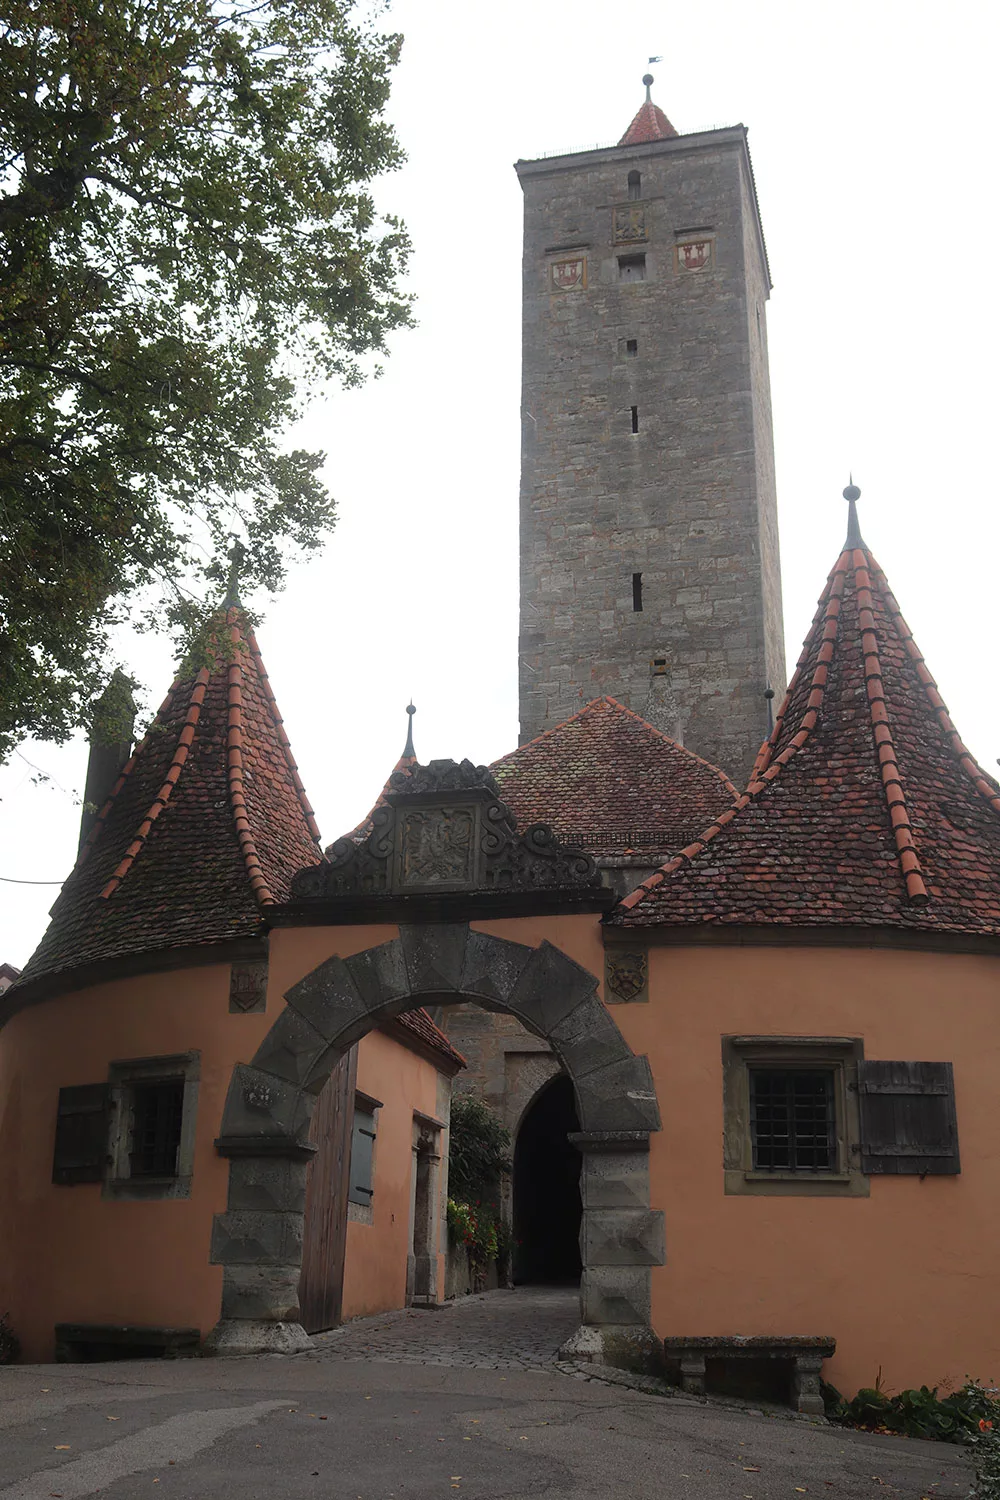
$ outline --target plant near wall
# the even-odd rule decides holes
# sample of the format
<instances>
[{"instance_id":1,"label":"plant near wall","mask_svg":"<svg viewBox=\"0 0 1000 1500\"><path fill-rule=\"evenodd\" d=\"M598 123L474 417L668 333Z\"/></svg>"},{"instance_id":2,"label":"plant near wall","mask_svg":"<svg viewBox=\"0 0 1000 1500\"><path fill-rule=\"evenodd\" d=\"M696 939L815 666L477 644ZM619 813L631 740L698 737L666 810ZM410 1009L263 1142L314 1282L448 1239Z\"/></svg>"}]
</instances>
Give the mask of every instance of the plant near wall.
<instances>
[{"instance_id":1,"label":"plant near wall","mask_svg":"<svg viewBox=\"0 0 1000 1500\"><path fill-rule=\"evenodd\" d=\"M984 1455L984 1463L994 1462L1000 1477L1000 1441L993 1435L1000 1432L1000 1397L996 1389L970 1379L958 1390L939 1398L938 1387L911 1388L891 1395L884 1388L880 1370L874 1386L860 1389L850 1401L846 1399L833 1387L824 1382L822 1388L827 1418L833 1422L883 1434L898 1434L915 1438L973 1445ZM977 1500L1000 1500L1000 1487L972 1491Z\"/></svg>"},{"instance_id":2,"label":"plant near wall","mask_svg":"<svg viewBox=\"0 0 1000 1500\"><path fill-rule=\"evenodd\" d=\"M8 1313L2 1313L0 1317L0 1365L14 1363L20 1354L20 1344L10 1325Z\"/></svg>"},{"instance_id":3,"label":"plant near wall","mask_svg":"<svg viewBox=\"0 0 1000 1500\"><path fill-rule=\"evenodd\" d=\"M497 1116L482 1102L471 1095L459 1094L452 1099L450 1126L449 1163L449 1190L455 1201L462 1203L496 1203L503 1175L511 1170L510 1135Z\"/></svg>"}]
</instances>

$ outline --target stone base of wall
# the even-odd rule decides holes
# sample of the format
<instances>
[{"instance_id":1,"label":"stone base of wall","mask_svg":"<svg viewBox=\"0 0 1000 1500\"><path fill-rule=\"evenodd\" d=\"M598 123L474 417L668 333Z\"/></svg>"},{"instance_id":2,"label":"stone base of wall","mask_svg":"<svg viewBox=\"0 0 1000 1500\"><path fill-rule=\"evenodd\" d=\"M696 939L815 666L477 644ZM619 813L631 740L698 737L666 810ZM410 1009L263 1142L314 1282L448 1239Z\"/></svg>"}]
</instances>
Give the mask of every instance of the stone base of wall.
<instances>
[{"instance_id":1,"label":"stone base of wall","mask_svg":"<svg viewBox=\"0 0 1000 1500\"><path fill-rule=\"evenodd\" d=\"M475 1293L497 1289L500 1284L496 1262L490 1262L483 1275L474 1276L467 1247L449 1245L446 1258L445 1281L445 1299L450 1300Z\"/></svg>"}]
</instances>

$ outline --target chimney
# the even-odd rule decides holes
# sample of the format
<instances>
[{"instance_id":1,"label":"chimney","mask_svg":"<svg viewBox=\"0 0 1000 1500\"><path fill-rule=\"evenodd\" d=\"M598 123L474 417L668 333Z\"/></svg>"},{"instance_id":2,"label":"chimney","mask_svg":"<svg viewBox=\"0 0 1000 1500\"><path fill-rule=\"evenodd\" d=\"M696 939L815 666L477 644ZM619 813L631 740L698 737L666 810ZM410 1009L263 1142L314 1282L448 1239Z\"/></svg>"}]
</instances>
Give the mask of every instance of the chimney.
<instances>
[{"instance_id":1,"label":"chimney","mask_svg":"<svg viewBox=\"0 0 1000 1500\"><path fill-rule=\"evenodd\" d=\"M120 669L116 669L102 695L96 702L92 719L89 755L80 832L81 847L94 824L98 813L110 794L121 771L131 753L137 707L132 696L132 682Z\"/></svg>"}]
</instances>

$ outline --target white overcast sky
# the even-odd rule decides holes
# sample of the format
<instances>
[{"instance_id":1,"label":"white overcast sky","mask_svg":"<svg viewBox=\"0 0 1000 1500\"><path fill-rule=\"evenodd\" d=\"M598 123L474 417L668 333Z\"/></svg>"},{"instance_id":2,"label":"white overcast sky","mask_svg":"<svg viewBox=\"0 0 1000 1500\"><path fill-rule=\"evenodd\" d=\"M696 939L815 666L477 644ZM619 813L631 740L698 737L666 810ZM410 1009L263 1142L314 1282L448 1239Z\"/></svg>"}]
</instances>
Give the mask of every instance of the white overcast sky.
<instances>
[{"instance_id":1,"label":"white overcast sky","mask_svg":"<svg viewBox=\"0 0 1000 1500\"><path fill-rule=\"evenodd\" d=\"M415 697L417 754L489 761L517 744L516 670L521 201L513 160L616 141L641 103L648 56L656 55L654 96L680 132L746 123L775 287L768 310L787 644L791 668L846 528L841 492L851 468L862 489L861 521L967 742L989 771L1000 752L995 660L998 534L995 447L998 340L996 92L1000 5L896 0L733 0L608 6L595 0L396 0L387 23L406 37L390 108L409 162L379 187L380 206L405 218L415 245L410 284L417 297L418 328L396 336L383 379L315 407L297 440L324 449L341 520L323 556L297 571L284 595L267 606L259 642L325 842L354 825L368 808L403 746L408 697ZM63 879L74 859L87 750L78 743L63 747L27 744L22 753L53 778L39 786L19 755L0 774L0 876L43 882ZM57 887L0 884L0 959L23 965L41 935ZM171 680L170 648L119 631L115 648L146 686L146 707L156 707Z\"/></svg>"}]
</instances>

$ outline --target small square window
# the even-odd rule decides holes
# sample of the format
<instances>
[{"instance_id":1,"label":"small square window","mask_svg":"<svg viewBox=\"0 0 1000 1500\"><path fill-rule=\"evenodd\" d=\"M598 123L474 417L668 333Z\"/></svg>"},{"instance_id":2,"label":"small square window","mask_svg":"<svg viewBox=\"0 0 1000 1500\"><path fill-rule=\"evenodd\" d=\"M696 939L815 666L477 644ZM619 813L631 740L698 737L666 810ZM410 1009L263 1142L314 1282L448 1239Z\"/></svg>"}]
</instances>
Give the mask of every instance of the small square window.
<instances>
[{"instance_id":1,"label":"small square window","mask_svg":"<svg viewBox=\"0 0 1000 1500\"><path fill-rule=\"evenodd\" d=\"M626 357L637 357L638 351L638 343L637 339L628 339L626 342Z\"/></svg>"},{"instance_id":2,"label":"small square window","mask_svg":"<svg viewBox=\"0 0 1000 1500\"><path fill-rule=\"evenodd\" d=\"M646 256L644 252L620 256L618 260L618 274L619 280L632 282L646 280Z\"/></svg>"},{"instance_id":3,"label":"small square window","mask_svg":"<svg viewBox=\"0 0 1000 1500\"><path fill-rule=\"evenodd\" d=\"M858 1072L863 1053L862 1042L857 1038L774 1036L728 1036L722 1038L724 1101L724 1187L726 1193L846 1195L868 1195L868 1177L861 1171Z\"/></svg>"},{"instance_id":4,"label":"small square window","mask_svg":"<svg viewBox=\"0 0 1000 1500\"><path fill-rule=\"evenodd\" d=\"M832 1072L826 1069L760 1068L749 1069L753 1166L755 1171L828 1172L835 1169L835 1113Z\"/></svg>"},{"instance_id":5,"label":"small square window","mask_svg":"<svg viewBox=\"0 0 1000 1500\"><path fill-rule=\"evenodd\" d=\"M189 1197L193 1165L200 1054L189 1054L114 1062L108 1068L111 1115L104 1194L119 1198Z\"/></svg>"}]
</instances>

